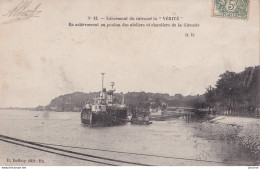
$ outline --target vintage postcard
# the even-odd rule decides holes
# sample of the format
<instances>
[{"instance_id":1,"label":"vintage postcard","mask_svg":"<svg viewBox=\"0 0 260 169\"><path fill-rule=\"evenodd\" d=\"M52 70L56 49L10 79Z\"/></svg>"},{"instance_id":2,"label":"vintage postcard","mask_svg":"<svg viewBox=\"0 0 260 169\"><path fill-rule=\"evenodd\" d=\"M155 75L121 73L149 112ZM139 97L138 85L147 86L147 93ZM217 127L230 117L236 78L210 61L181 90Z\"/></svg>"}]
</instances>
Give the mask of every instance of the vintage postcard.
<instances>
[{"instance_id":1,"label":"vintage postcard","mask_svg":"<svg viewBox=\"0 0 260 169\"><path fill-rule=\"evenodd\" d=\"M76 0L0 0L0 165L2 169L10 169L18 166L22 168L37 166L197 166L246 166L246 168L260 168L260 89L259 0Z\"/></svg>"}]
</instances>

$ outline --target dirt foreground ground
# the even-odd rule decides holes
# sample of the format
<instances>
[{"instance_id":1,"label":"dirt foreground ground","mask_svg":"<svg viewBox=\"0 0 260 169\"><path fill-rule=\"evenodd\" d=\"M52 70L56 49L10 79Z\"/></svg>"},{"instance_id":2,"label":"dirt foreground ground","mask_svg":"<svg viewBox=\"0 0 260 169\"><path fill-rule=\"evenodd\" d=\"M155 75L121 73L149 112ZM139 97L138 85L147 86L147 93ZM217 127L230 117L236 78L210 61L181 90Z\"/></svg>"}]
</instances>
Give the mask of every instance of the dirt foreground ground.
<instances>
[{"instance_id":1,"label":"dirt foreground ground","mask_svg":"<svg viewBox=\"0 0 260 169\"><path fill-rule=\"evenodd\" d=\"M256 159L254 160L256 165L260 165L260 119L243 117L220 116L216 116L216 117L208 121L203 122L201 123L195 124L195 128L199 130L198 135L204 137L223 140L228 142L231 143L240 145L247 149L251 154L252 158Z\"/></svg>"}]
</instances>

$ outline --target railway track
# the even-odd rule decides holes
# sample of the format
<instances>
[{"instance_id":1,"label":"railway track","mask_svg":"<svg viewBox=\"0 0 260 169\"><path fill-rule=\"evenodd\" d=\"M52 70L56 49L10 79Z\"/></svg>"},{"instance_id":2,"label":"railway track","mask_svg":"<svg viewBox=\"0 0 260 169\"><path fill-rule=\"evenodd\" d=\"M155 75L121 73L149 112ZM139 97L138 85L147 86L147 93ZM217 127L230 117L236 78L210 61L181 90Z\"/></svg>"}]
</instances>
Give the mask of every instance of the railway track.
<instances>
[{"instance_id":1,"label":"railway track","mask_svg":"<svg viewBox=\"0 0 260 169\"><path fill-rule=\"evenodd\" d=\"M77 152L78 151L73 151L63 148L58 148L54 146L40 144L35 142L27 141L3 135L0 135L0 141L6 142L7 143L24 147L35 150L58 155L65 157L81 160L95 163L103 165L115 166L124 165L132 165L147 166L151 166L150 164L146 164L128 161L121 160L110 158L93 155L85 153Z\"/></svg>"}]
</instances>

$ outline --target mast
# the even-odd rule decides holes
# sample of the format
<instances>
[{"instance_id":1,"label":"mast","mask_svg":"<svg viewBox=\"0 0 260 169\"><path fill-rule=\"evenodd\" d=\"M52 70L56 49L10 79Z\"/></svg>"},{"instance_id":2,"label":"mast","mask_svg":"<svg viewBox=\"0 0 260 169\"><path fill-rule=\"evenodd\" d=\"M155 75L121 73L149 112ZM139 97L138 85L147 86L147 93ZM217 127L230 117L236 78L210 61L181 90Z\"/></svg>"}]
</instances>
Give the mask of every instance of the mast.
<instances>
[{"instance_id":1,"label":"mast","mask_svg":"<svg viewBox=\"0 0 260 169\"><path fill-rule=\"evenodd\" d=\"M102 98L103 100L103 89L104 77L105 73L101 73L102 77L102 87L101 92Z\"/></svg>"},{"instance_id":2,"label":"mast","mask_svg":"<svg viewBox=\"0 0 260 169\"><path fill-rule=\"evenodd\" d=\"M112 86L111 93L112 91L110 98L110 99L113 105L113 96L114 88L113 88L115 83L113 82L111 82L111 88Z\"/></svg>"}]
</instances>

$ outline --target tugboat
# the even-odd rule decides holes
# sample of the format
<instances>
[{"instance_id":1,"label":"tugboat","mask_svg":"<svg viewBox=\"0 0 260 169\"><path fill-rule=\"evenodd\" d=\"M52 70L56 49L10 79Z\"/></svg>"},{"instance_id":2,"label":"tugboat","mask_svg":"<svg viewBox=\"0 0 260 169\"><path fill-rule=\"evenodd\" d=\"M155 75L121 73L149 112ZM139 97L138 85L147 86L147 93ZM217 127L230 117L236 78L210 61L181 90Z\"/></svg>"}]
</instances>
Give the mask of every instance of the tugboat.
<instances>
[{"instance_id":1,"label":"tugboat","mask_svg":"<svg viewBox=\"0 0 260 169\"><path fill-rule=\"evenodd\" d=\"M127 108L125 104L124 103L124 98L121 104L117 104L115 101L114 91L115 92L114 86L114 82L111 82L111 85L112 89L106 92L106 88L103 88L104 78L104 74L106 73L101 73L102 75L102 88L100 93L98 97L94 98L94 102L95 103L91 104L89 102L84 105L86 106L82 109L81 116L81 122L85 124L87 124L91 126L107 126L122 125L127 123Z\"/></svg>"},{"instance_id":2,"label":"tugboat","mask_svg":"<svg viewBox=\"0 0 260 169\"><path fill-rule=\"evenodd\" d=\"M150 124L153 123L149 121L150 119L150 113L149 111L145 111L144 109L140 110L136 110L132 112L131 124L139 124L139 125L143 124L148 125L146 124Z\"/></svg>"}]
</instances>

